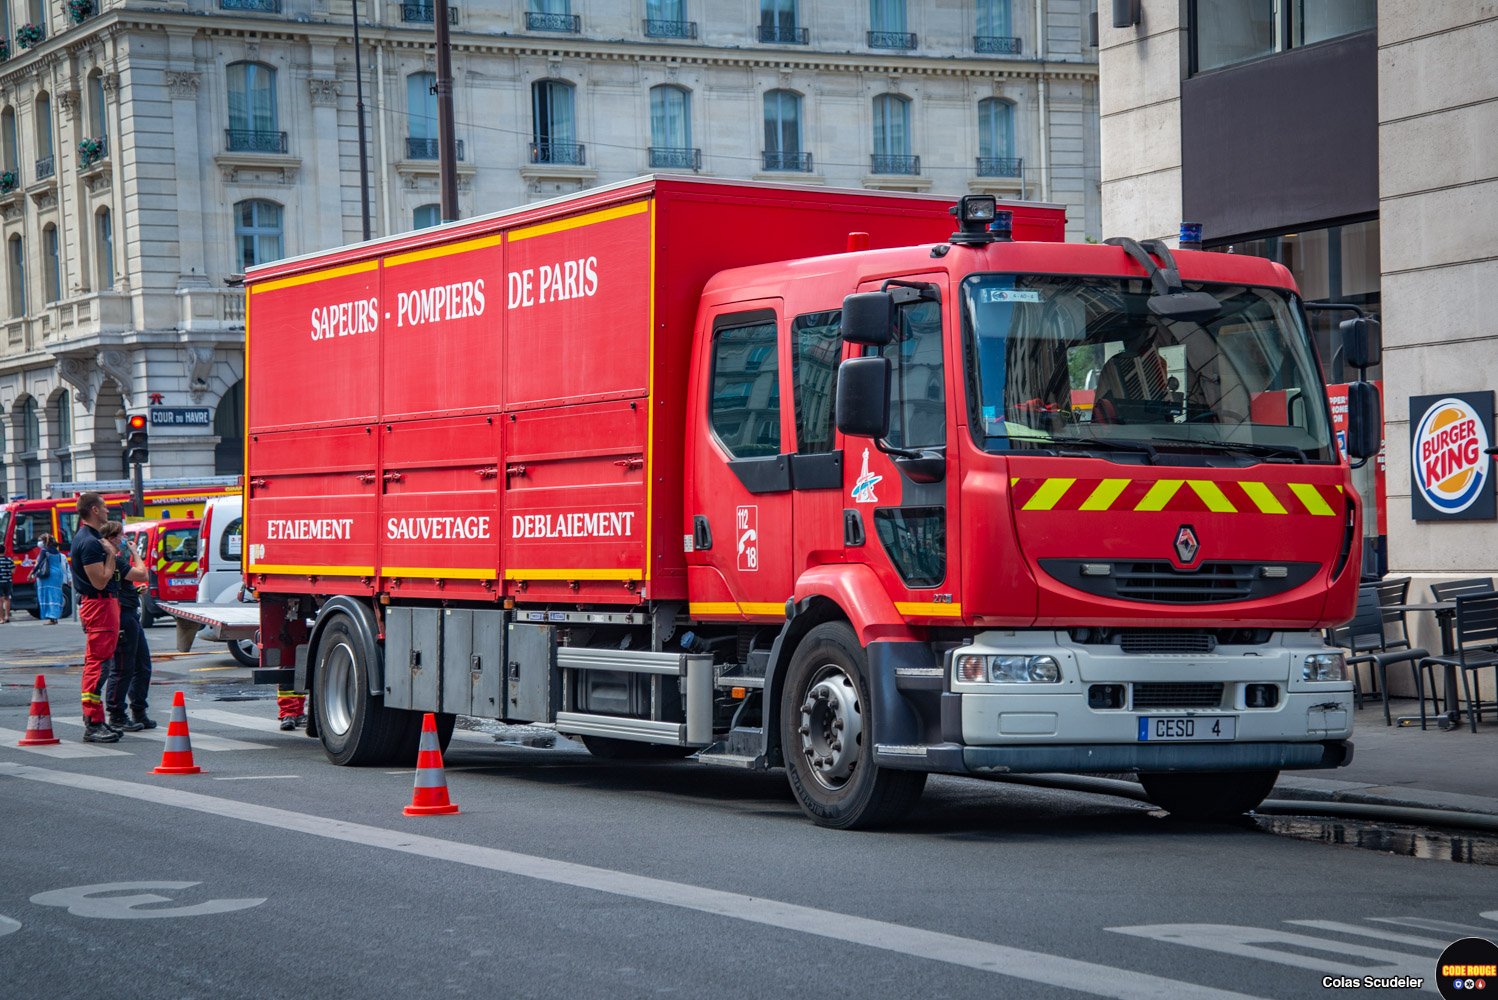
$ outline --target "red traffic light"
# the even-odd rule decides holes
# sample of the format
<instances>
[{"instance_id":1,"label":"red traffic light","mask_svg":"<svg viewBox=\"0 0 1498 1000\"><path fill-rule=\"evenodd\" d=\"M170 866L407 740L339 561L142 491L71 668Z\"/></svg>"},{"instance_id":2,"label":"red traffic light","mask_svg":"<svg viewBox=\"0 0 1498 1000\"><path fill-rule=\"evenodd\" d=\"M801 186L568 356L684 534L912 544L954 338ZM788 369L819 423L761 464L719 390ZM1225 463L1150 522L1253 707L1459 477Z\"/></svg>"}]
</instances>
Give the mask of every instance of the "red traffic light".
<instances>
[{"instance_id":1,"label":"red traffic light","mask_svg":"<svg viewBox=\"0 0 1498 1000\"><path fill-rule=\"evenodd\" d=\"M145 415L136 414L128 417L128 430L133 431L144 430L147 425L147 419Z\"/></svg>"}]
</instances>

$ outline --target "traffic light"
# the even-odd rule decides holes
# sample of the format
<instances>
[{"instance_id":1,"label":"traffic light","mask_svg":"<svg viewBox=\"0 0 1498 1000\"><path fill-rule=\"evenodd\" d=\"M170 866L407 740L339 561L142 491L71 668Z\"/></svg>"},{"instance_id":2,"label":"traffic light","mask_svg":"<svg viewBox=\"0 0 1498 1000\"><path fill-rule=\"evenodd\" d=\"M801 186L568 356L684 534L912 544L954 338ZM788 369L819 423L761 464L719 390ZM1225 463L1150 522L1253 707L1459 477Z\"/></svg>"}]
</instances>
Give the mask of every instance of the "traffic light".
<instances>
[{"instance_id":1,"label":"traffic light","mask_svg":"<svg viewBox=\"0 0 1498 1000\"><path fill-rule=\"evenodd\" d=\"M125 456L127 464L143 464L149 460L147 417L141 414L136 414L128 417L127 424L127 434L125 446Z\"/></svg>"}]
</instances>

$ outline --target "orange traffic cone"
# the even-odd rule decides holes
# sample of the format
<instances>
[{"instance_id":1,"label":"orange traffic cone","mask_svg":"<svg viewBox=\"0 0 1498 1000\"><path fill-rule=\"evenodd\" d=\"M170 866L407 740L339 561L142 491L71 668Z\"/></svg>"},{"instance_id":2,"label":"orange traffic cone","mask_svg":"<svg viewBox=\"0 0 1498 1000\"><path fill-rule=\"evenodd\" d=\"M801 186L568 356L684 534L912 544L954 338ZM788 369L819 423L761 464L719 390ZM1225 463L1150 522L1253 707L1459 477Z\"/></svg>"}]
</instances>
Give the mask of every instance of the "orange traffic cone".
<instances>
[{"instance_id":1,"label":"orange traffic cone","mask_svg":"<svg viewBox=\"0 0 1498 1000\"><path fill-rule=\"evenodd\" d=\"M450 802L445 777L434 715L426 712L423 719L418 755L412 803L404 808L405 815L454 814L459 812L458 806Z\"/></svg>"},{"instance_id":2,"label":"orange traffic cone","mask_svg":"<svg viewBox=\"0 0 1498 1000\"><path fill-rule=\"evenodd\" d=\"M158 774L196 774L202 769L194 764L185 708L185 700L183 692L177 691L174 696L171 714L168 725L164 750L161 764L152 771Z\"/></svg>"},{"instance_id":3,"label":"orange traffic cone","mask_svg":"<svg viewBox=\"0 0 1498 1000\"><path fill-rule=\"evenodd\" d=\"M58 745L61 741L53 733L50 715L50 709L44 676L37 674L28 716L26 731L18 742L18 746Z\"/></svg>"}]
</instances>

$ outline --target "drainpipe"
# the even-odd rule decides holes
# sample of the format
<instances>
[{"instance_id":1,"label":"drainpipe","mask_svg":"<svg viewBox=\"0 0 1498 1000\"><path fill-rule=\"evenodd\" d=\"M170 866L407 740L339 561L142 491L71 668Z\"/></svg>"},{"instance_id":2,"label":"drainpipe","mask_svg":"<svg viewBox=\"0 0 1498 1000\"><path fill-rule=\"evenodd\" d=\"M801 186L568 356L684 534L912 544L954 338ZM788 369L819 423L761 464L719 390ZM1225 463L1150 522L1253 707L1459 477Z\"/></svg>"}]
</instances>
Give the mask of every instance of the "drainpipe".
<instances>
[{"instance_id":1,"label":"drainpipe","mask_svg":"<svg viewBox=\"0 0 1498 1000\"><path fill-rule=\"evenodd\" d=\"M378 153L378 177L383 215L382 235L390 233L393 219L388 177L391 163L388 153L388 114L384 112L384 99L387 92L385 74L385 52L382 44L377 44L375 49L376 63L376 90L375 107L381 109L381 113L372 117L375 125ZM401 226L392 231L402 231L405 227Z\"/></svg>"},{"instance_id":2,"label":"drainpipe","mask_svg":"<svg viewBox=\"0 0 1498 1000\"><path fill-rule=\"evenodd\" d=\"M1035 0L1035 31L1037 56L1040 66L1038 78L1038 104L1040 123L1040 177L1041 201L1051 201L1051 180L1049 164L1049 149L1050 125L1048 115L1048 85L1045 66L1047 50L1045 24L1045 0Z\"/></svg>"}]
</instances>

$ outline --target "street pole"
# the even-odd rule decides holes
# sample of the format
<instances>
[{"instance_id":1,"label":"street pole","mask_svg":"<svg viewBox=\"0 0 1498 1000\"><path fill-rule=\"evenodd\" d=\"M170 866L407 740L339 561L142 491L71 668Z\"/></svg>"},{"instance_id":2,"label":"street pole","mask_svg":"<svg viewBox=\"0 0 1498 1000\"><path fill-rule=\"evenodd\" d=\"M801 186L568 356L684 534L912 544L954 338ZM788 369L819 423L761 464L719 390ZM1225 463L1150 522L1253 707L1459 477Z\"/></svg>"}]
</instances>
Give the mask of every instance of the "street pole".
<instances>
[{"instance_id":1,"label":"street pole","mask_svg":"<svg viewBox=\"0 0 1498 1000\"><path fill-rule=\"evenodd\" d=\"M356 80L356 108L358 131L363 239L368 242L372 237L369 186L369 171L365 114L362 78L362 55L359 30L359 11L358 0L352 0L353 43Z\"/></svg>"},{"instance_id":2,"label":"street pole","mask_svg":"<svg viewBox=\"0 0 1498 1000\"><path fill-rule=\"evenodd\" d=\"M143 462L132 462L132 502L135 516L144 517L143 488Z\"/></svg>"},{"instance_id":3,"label":"street pole","mask_svg":"<svg viewBox=\"0 0 1498 1000\"><path fill-rule=\"evenodd\" d=\"M440 196L442 222L456 221L459 215L457 192L456 149L452 86L451 55L449 33L449 9L447 0L435 0L434 13L436 40L436 89L438 121Z\"/></svg>"}]
</instances>

